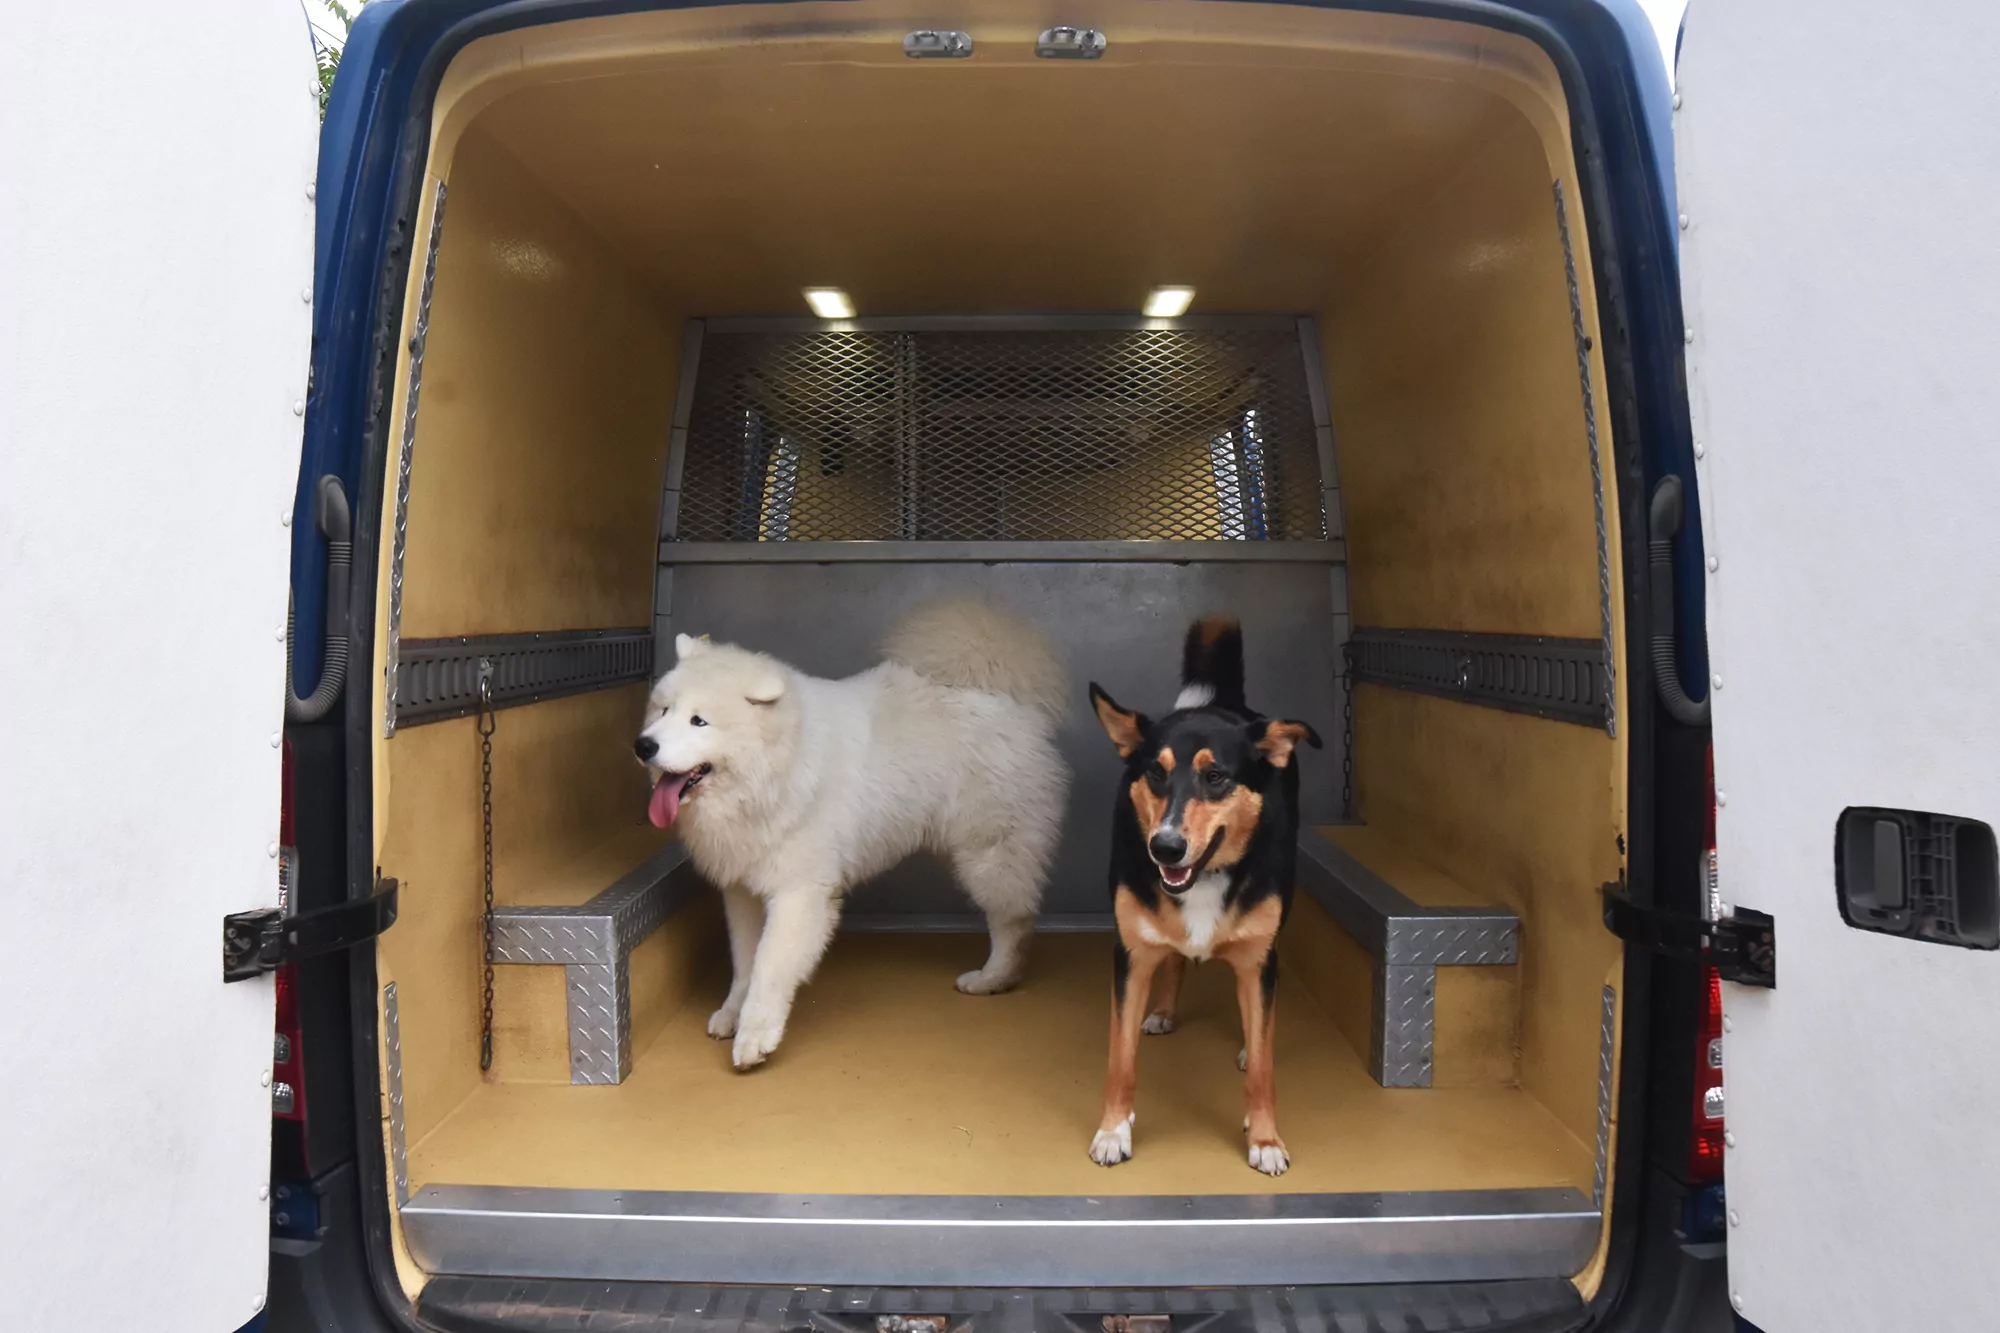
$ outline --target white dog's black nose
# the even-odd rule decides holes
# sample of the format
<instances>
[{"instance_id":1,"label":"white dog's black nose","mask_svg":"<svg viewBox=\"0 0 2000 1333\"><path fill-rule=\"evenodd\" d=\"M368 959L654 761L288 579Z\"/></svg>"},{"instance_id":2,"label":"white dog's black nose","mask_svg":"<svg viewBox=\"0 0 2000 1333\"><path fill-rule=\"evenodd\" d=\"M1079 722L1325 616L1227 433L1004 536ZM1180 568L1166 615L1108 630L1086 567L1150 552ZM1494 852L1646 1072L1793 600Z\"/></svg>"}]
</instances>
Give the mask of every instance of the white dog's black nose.
<instances>
[{"instance_id":1,"label":"white dog's black nose","mask_svg":"<svg viewBox=\"0 0 2000 1333\"><path fill-rule=\"evenodd\" d=\"M1187 844L1184 838L1172 832L1163 831L1154 834L1149 841L1149 849L1155 861L1162 864L1178 864L1187 853Z\"/></svg>"},{"instance_id":2,"label":"white dog's black nose","mask_svg":"<svg viewBox=\"0 0 2000 1333\"><path fill-rule=\"evenodd\" d=\"M642 761L650 761L657 754L659 747L658 742L648 736L641 734L636 741L633 748L636 755Z\"/></svg>"}]
</instances>

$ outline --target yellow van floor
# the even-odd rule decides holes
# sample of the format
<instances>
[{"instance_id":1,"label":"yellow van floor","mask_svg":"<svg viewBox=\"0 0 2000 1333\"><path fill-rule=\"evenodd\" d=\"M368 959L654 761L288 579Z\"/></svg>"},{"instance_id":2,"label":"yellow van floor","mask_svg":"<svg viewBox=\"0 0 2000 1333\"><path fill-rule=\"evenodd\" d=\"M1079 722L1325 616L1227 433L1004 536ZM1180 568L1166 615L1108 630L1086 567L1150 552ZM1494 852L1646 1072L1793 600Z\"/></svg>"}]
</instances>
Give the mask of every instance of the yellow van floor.
<instances>
[{"instance_id":1,"label":"yellow van floor","mask_svg":"<svg viewBox=\"0 0 2000 1333\"><path fill-rule=\"evenodd\" d=\"M725 983L674 1015L622 1085L484 1084L409 1152L412 1184L483 1184L580 1188L872 1194L1203 1194L1355 1192L1591 1185L1593 1152L1519 1088L1383 1089L1302 986L1280 987L1277 1030L1278 1120L1294 1162L1286 1176L1269 1179L1246 1165L1241 1131L1242 1079L1234 1064L1240 1043L1231 978L1220 964L1190 969L1179 1031L1142 1040L1134 1160L1106 1170L1085 1154L1098 1118L1108 1029L1110 936L1098 934L1042 935L1022 986L1001 997L959 995L952 978L984 960L984 937L929 934L857 934L838 937L814 982L801 993L782 1047L764 1067L739 1075L703 1026Z\"/></svg>"}]
</instances>

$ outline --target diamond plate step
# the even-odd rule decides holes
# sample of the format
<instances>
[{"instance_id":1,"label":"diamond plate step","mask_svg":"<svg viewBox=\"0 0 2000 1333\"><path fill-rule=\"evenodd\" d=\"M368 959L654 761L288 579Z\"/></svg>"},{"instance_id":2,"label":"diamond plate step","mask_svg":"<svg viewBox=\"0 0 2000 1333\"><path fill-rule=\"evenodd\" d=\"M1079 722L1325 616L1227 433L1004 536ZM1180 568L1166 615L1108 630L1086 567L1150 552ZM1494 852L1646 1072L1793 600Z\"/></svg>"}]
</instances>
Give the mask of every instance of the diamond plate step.
<instances>
[{"instance_id":1,"label":"diamond plate step","mask_svg":"<svg viewBox=\"0 0 2000 1333\"><path fill-rule=\"evenodd\" d=\"M1373 961L1373 995L1369 1028L1371 1073L1383 1087L1430 1087L1432 1082L1436 969L1440 966L1510 966L1518 961L1519 919L1511 910L1489 906L1435 907L1420 905L1386 881L1316 828L1301 834L1297 884L1369 953Z\"/></svg>"},{"instance_id":2,"label":"diamond plate step","mask_svg":"<svg viewBox=\"0 0 2000 1333\"><path fill-rule=\"evenodd\" d=\"M683 845L667 846L580 906L496 906L490 960L496 964L565 966L571 1084L616 1084L622 1082L632 1067L629 961L631 951L688 899L700 885Z\"/></svg>"}]
</instances>

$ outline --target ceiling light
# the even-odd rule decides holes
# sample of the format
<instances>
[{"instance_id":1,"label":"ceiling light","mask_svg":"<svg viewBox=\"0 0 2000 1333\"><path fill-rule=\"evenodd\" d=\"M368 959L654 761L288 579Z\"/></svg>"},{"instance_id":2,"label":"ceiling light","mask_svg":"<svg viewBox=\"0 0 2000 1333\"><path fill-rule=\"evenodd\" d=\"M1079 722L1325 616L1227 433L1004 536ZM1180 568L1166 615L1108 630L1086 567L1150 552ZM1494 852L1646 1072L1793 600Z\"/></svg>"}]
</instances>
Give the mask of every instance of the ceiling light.
<instances>
[{"instance_id":1,"label":"ceiling light","mask_svg":"<svg viewBox=\"0 0 2000 1333\"><path fill-rule=\"evenodd\" d=\"M823 319L832 320L843 320L855 318L856 309L851 297L843 290L830 287L804 288L803 295L814 314Z\"/></svg>"},{"instance_id":2,"label":"ceiling light","mask_svg":"<svg viewBox=\"0 0 2000 1333\"><path fill-rule=\"evenodd\" d=\"M1149 318L1177 318L1185 314L1191 306L1195 294L1193 287L1181 286L1163 286L1152 289L1143 306L1143 314Z\"/></svg>"}]
</instances>

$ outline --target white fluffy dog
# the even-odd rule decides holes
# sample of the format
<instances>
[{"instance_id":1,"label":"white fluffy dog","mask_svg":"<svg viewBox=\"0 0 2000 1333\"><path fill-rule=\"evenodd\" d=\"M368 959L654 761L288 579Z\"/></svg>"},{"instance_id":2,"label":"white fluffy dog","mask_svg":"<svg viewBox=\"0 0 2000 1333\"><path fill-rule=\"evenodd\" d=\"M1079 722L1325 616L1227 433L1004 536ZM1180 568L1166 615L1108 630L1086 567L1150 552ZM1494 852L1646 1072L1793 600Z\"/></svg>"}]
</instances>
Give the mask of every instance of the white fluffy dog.
<instances>
[{"instance_id":1,"label":"white fluffy dog","mask_svg":"<svg viewBox=\"0 0 2000 1333\"><path fill-rule=\"evenodd\" d=\"M733 966L731 991L707 1024L711 1037L734 1038L732 1061L739 1070L756 1066L778 1048L799 986L808 981L834 934L844 892L923 848L942 853L988 921L992 950L983 968L957 977L958 989L971 995L1002 991L1018 981L1060 826L1069 775L1052 741L1069 690L1064 668L1048 641L1033 628L977 603L953 602L922 607L894 630L880 665L841 681L812 677L766 654L680 635L677 664L654 687L635 751L656 780L648 811L655 825L678 827L699 872L723 890Z\"/></svg>"}]
</instances>

